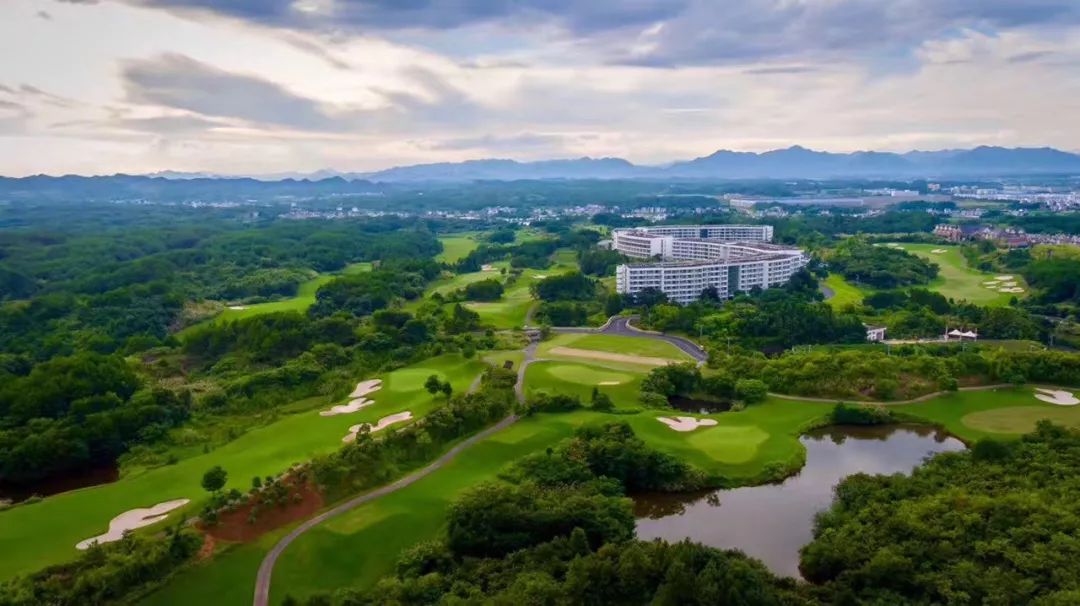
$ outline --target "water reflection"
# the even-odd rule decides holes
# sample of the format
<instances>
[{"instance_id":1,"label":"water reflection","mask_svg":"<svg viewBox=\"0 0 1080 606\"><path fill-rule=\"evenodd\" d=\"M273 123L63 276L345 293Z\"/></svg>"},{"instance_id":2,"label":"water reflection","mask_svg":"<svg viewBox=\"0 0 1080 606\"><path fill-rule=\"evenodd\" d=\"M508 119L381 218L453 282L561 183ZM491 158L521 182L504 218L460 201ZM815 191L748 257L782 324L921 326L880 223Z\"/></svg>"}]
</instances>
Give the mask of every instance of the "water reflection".
<instances>
[{"instance_id":1,"label":"water reflection","mask_svg":"<svg viewBox=\"0 0 1080 606\"><path fill-rule=\"evenodd\" d=\"M798 577L798 549L811 540L814 515L830 506L834 487L845 477L859 472L874 474L908 473L930 454L964 449L962 442L933 427L908 425L871 427L832 427L809 433L800 439L807 451L807 463L799 474L777 484L693 494L644 495L635 499L635 513L638 517L637 534L642 539L662 538L673 542L687 538L714 547L741 550L762 561L777 574Z\"/></svg>"}]
</instances>

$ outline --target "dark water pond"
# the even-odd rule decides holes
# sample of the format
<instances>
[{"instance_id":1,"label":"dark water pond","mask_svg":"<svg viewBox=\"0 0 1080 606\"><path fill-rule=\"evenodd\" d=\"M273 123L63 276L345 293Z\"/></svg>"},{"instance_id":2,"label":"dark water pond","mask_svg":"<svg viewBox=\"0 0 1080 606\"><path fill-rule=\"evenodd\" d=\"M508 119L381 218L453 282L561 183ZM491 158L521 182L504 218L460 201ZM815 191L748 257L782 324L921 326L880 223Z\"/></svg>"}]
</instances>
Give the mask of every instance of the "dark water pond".
<instances>
[{"instance_id":1,"label":"dark water pond","mask_svg":"<svg viewBox=\"0 0 1080 606\"><path fill-rule=\"evenodd\" d=\"M0 499L17 503L33 496L45 497L81 488L114 482L119 479L119 468L114 464L76 473L57 476L43 481L27 484L21 484L9 485L0 483Z\"/></svg>"},{"instance_id":2,"label":"dark water pond","mask_svg":"<svg viewBox=\"0 0 1080 606\"><path fill-rule=\"evenodd\" d=\"M777 574L798 577L799 548L811 541L814 515L830 506L834 488L844 477L861 472L876 474L908 473L930 454L964 449L963 443L940 430L925 426L893 425L873 427L832 427L809 433L800 439L807 451L807 463L799 474L777 484L693 494L645 495L635 498L638 537L642 539L660 538L674 542L687 538L714 547L740 550L762 561Z\"/></svg>"}]
</instances>

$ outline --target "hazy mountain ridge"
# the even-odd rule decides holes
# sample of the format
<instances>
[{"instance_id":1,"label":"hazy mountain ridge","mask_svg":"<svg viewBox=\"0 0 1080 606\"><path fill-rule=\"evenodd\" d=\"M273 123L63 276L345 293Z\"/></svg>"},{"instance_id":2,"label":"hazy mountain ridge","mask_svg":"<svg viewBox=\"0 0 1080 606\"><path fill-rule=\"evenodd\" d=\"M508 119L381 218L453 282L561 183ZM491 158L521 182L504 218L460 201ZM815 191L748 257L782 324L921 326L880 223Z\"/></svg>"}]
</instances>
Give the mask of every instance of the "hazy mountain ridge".
<instances>
[{"instance_id":1,"label":"hazy mountain ridge","mask_svg":"<svg viewBox=\"0 0 1080 606\"><path fill-rule=\"evenodd\" d=\"M1008 148L984 146L966 150L916 151L904 153L861 151L850 153L820 152L797 146L760 153L719 150L707 156L663 166L636 165L622 158L579 158L523 162L510 159L485 159L401 166L367 173L343 172L328 169L309 173L281 173L274 175L234 176L166 171L140 176L122 174L96 177L40 175L22 178L0 178L0 193L24 193L24 189L78 192L107 197L110 187L121 186L126 195L160 195L183 190L186 195L282 195L354 194L374 191L376 182L461 182L481 180L504 181L539 179L731 179L762 178L910 178L987 177L1050 174L1080 174L1080 155L1049 148Z\"/></svg>"}]
</instances>

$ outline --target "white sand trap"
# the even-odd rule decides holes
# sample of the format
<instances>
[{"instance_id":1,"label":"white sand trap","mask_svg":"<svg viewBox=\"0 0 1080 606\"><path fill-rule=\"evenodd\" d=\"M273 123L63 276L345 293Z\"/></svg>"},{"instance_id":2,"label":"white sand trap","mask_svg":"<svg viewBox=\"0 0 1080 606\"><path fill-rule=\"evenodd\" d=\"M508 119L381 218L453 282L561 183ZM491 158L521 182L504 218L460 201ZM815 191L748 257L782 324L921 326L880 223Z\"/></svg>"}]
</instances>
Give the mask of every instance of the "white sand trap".
<instances>
[{"instance_id":1,"label":"white sand trap","mask_svg":"<svg viewBox=\"0 0 1080 606\"><path fill-rule=\"evenodd\" d=\"M945 253L948 251L944 249L934 249L930 252L934 254L940 254Z\"/></svg>"},{"instance_id":2,"label":"white sand trap","mask_svg":"<svg viewBox=\"0 0 1080 606\"><path fill-rule=\"evenodd\" d=\"M999 281L1004 281L1013 280L1015 276L1009 275L999 275L1001 276L996 276L995 279Z\"/></svg>"},{"instance_id":3,"label":"white sand trap","mask_svg":"<svg viewBox=\"0 0 1080 606\"><path fill-rule=\"evenodd\" d=\"M546 275L540 274L535 276L535 279L539 280L546 279L547 277Z\"/></svg>"},{"instance_id":4,"label":"white sand trap","mask_svg":"<svg viewBox=\"0 0 1080 606\"><path fill-rule=\"evenodd\" d=\"M123 513L113 518L109 523L108 532L85 540L76 544L76 548L80 550L86 550L92 545L117 541L123 538L124 532L153 524L166 518L170 512L189 503L190 499L178 499L159 503L149 508L136 508Z\"/></svg>"},{"instance_id":5,"label":"white sand trap","mask_svg":"<svg viewBox=\"0 0 1080 606\"><path fill-rule=\"evenodd\" d=\"M354 425L349 428L349 434L342 439L343 442L351 442L355 440L357 433L365 426L370 426L370 432L375 433L393 424L402 422L412 418L412 414L409 410L404 412L398 413L384 417L377 422L373 427L366 423Z\"/></svg>"},{"instance_id":6,"label":"white sand trap","mask_svg":"<svg viewBox=\"0 0 1080 606\"><path fill-rule=\"evenodd\" d=\"M1017 286L1017 282L1013 281L1010 281L1002 283L1002 286L1007 287L1015 287Z\"/></svg>"},{"instance_id":7,"label":"white sand trap","mask_svg":"<svg viewBox=\"0 0 1080 606\"><path fill-rule=\"evenodd\" d=\"M1056 405L1069 406L1080 404L1080 400L1071 392L1060 390L1052 390L1040 388L1035 388L1038 393L1034 394L1036 398L1042 401Z\"/></svg>"},{"instance_id":8,"label":"white sand trap","mask_svg":"<svg viewBox=\"0 0 1080 606\"><path fill-rule=\"evenodd\" d=\"M382 379L373 379L358 383L356 387L348 397L354 399L366 396L382 388Z\"/></svg>"},{"instance_id":9,"label":"white sand trap","mask_svg":"<svg viewBox=\"0 0 1080 606\"><path fill-rule=\"evenodd\" d=\"M900 245L896 243L888 243L887 246L892 247L900 247Z\"/></svg>"},{"instance_id":10,"label":"white sand trap","mask_svg":"<svg viewBox=\"0 0 1080 606\"><path fill-rule=\"evenodd\" d=\"M679 432L687 432L692 431L700 427L717 425L717 421L713 419L699 419L694 417L682 416L676 417L657 417L657 420L663 423L672 429Z\"/></svg>"},{"instance_id":11,"label":"white sand trap","mask_svg":"<svg viewBox=\"0 0 1080 606\"><path fill-rule=\"evenodd\" d=\"M348 404L332 406L329 410L320 411L319 414L325 417L354 413L366 407L373 405L375 402L366 398L359 398L350 401Z\"/></svg>"},{"instance_id":12,"label":"white sand trap","mask_svg":"<svg viewBox=\"0 0 1080 606\"><path fill-rule=\"evenodd\" d=\"M998 291L1004 293L1020 293L1024 292L1024 288L1015 287L1010 288L999 288Z\"/></svg>"},{"instance_id":13,"label":"white sand trap","mask_svg":"<svg viewBox=\"0 0 1080 606\"><path fill-rule=\"evenodd\" d=\"M602 381L597 383L597 385L602 386L607 386L618 385L622 383L621 381Z\"/></svg>"},{"instance_id":14,"label":"white sand trap","mask_svg":"<svg viewBox=\"0 0 1080 606\"><path fill-rule=\"evenodd\" d=\"M228 309L233 310L243 310L247 309L247 306L241 305L234 305L232 306L228 306Z\"/></svg>"},{"instance_id":15,"label":"white sand trap","mask_svg":"<svg viewBox=\"0 0 1080 606\"><path fill-rule=\"evenodd\" d=\"M496 269L493 265L489 264L483 264L481 267L481 271L487 272L496 271Z\"/></svg>"},{"instance_id":16,"label":"white sand trap","mask_svg":"<svg viewBox=\"0 0 1080 606\"><path fill-rule=\"evenodd\" d=\"M996 280L992 280L990 281L984 281L982 284L986 286L997 286L1001 282Z\"/></svg>"}]
</instances>

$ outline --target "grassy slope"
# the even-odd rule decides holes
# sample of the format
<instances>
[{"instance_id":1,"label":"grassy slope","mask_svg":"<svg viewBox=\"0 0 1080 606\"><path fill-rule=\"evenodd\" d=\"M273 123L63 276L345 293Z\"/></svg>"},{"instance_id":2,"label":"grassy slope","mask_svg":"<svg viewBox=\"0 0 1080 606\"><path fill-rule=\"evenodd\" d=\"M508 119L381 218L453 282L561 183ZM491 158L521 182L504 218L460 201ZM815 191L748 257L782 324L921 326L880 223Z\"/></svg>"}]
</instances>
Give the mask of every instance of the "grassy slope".
<instances>
[{"instance_id":1,"label":"grassy slope","mask_svg":"<svg viewBox=\"0 0 1080 606\"><path fill-rule=\"evenodd\" d=\"M842 309L848 305L859 304L866 295L868 291L850 283L839 274L830 273L824 281L824 285L833 290L834 296L826 301L835 309Z\"/></svg>"},{"instance_id":2,"label":"grassy slope","mask_svg":"<svg viewBox=\"0 0 1080 606\"><path fill-rule=\"evenodd\" d=\"M294 311L305 312L315 301L316 293L321 286L340 275L347 275L371 270L372 263L353 263L337 274L321 274L310 280L300 284L295 297L275 301L244 306L244 309L226 309L216 316L208 320L182 330L178 334L181 338L194 327L209 324L217 324L241 319L263 314L287 311Z\"/></svg>"},{"instance_id":3,"label":"grassy slope","mask_svg":"<svg viewBox=\"0 0 1080 606\"><path fill-rule=\"evenodd\" d=\"M969 442L985 437L1010 438L1031 430L1039 419L1050 419L1057 423L1080 428L1080 406L1066 407L1045 403L1035 398L1033 388L1025 387L996 389L991 391L972 391L947 394L927 402L896 406L894 409L942 426L955 435Z\"/></svg>"},{"instance_id":4,"label":"grassy slope","mask_svg":"<svg viewBox=\"0 0 1080 606\"><path fill-rule=\"evenodd\" d=\"M983 282L993 280L997 274L981 272L969 267L958 246L908 243L899 243L900 248L940 265L940 275L930 283L929 287L947 297L959 300L963 299L982 305L1006 305L1013 296L1023 296L1027 293L1012 294L1000 292L983 286ZM1028 288L1019 274L1007 274L1013 276L1019 287ZM945 253L932 253L931 250L945 250Z\"/></svg>"},{"instance_id":5,"label":"grassy slope","mask_svg":"<svg viewBox=\"0 0 1080 606\"><path fill-rule=\"evenodd\" d=\"M272 424L254 429L218 449L165 467L127 476L114 483L56 495L37 503L16 507L0 513L0 545L19 547L0 549L0 579L72 559L78 554L74 547L76 542L105 531L110 519L127 510L177 498L190 498L193 502L185 509L192 510L200 506L206 494L198 485L202 474L213 465L222 465L229 473L229 486L247 490L252 477L279 473L290 465L339 448L349 426L361 422L374 422L384 416L406 410L421 416L439 404L422 387L423 381L434 372L450 379L457 391L465 390L484 366L480 361L466 361L458 355L446 355L386 375L384 389L372 395L377 404L353 414L322 418L315 410L287 416Z\"/></svg>"},{"instance_id":6,"label":"grassy slope","mask_svg":"<svg viewBox=\"0 0 1080 606\"><path fill-rule=\"evenodd\" d=\"M442 236L437 239L443 244L443 251L435 257L435 261L450 263L454 263L463 258L479 246L479 242L476 234L456 234L454 235Z\"/></svg>"}]
</instances>

